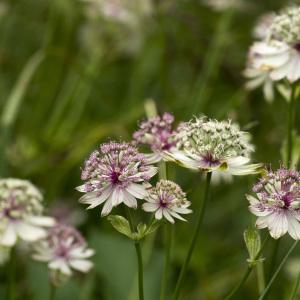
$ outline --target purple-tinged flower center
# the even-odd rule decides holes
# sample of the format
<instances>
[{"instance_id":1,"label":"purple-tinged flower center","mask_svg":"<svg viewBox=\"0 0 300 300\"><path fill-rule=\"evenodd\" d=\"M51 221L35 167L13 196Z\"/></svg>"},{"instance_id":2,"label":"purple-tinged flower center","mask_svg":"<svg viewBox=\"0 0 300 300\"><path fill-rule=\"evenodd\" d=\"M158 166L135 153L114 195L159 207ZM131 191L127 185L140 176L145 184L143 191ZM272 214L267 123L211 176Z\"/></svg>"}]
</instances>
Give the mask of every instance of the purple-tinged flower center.
<instances>
[{"instance_id":1,"label":"purple-tinged flower center","mask_svg":"<svg viewBox=\"0 0 300 300\"><path fill-rule=\"evenodd\" d=\"M114 170L111 174L111 176L110 176L112 184L118 184L120 182L119 179L120 173L115 171Z\"/></svg>"},{"instance_id":2,"label":"purple-tinged flower center","mask_svg":"<svg viewBox=\"0 0 300 300\"><path fill-rule=\"evenodd\" d=\"M60 258L67 258L69 254L70 250L69 247L64 246L66 245L60 244L55 251L55 256L59 257Z\"/></svg>"},{"instance_id":3,"label":"purple-tinged flower center","mask_svg":"<svg viewBox=\"0 0 300 300\"><path fill-rule=\"evenodd\" d=\"M284 203L285 204L284 208L289 208L289 207L291 204L293 200L293 198L294 198L292 193L288 192L282 197L282 200Z\"/></svg>"},{"instance_id":4,"label":"purple-tinged flower center","mask_svg":"<svg viewBox=\"0 0 300 300\"><path fill-rule=\"evenodd\" d=\"M300 53L300 43L296 43L298 44L294 45L294 49L298 52Z\"/></svg>"},{"instance_id":5,"label":"purple-tinged flower center","mask_svg":"<svg viewBox=\"0 0 300 300\"><path fill-rule=\"evenodd\" d=\"M219 165L220 165L220 161L217 159L215 159L211 153L207 153L206 155L202 157L202 162L203 162L205 166L210 167L215 167Z\"/></svg>"}]
</instances>

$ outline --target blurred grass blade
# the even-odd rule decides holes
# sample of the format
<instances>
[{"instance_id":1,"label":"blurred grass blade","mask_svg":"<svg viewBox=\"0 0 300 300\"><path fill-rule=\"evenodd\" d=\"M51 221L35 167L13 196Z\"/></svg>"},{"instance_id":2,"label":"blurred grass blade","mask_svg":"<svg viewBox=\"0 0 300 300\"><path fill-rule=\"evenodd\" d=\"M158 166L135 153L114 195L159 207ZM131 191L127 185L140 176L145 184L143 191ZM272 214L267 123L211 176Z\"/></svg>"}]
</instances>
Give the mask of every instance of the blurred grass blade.
<instances>
[{"instance_id":1,"label":"blurred grass blade","mask_svg":"<svg viewBox=\"0 0 300 300\"><path fill-rule=\"evenodd\" d=\"M6 147L9 142L10 131L14 124L16 120L25 95L32 78L38 68L43 60L44 56L44 51L39 50L30 58L21 73L18 79L9 96L2 112L0 121L1 135L1 140L2 146L0 151L1 157L0 172L3 173L5 168L5 151Z\"/></svg>"},{"instance_id":2,"label":"blurred grass blade","mask_svg":"<svg viewBox=\"0 0 300 300\"><path fill-rule=\"evenodd\" d=\"M198 78L192 91L191 99L190 101L194 104L190 106L189 115L197 113L204 110L207 101L209 97L209 91L208 87L217 74L219 70L221 60L227 36L227 32L230 26L232 20L233 14L233 9L228 9L221 17L216 32L205 56L203 62L204 63L203 68Z\"/></svg>"}]
</instances>

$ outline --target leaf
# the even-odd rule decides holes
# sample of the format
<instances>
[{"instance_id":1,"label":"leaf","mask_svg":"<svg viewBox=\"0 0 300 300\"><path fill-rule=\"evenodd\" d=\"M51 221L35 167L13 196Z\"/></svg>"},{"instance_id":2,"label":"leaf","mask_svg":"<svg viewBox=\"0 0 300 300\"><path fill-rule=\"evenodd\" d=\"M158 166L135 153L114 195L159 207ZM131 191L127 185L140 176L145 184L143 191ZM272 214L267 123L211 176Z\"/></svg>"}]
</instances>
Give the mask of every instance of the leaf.
<instances>
[{"instance_id":1,"label":"leaf","mask_svg":"<svg viewBox=\"0 0 300 300\"><path fill-rule=\"evenodd\" d=\"M256 257L259 252L261 248L261 241L260 236L258 230L250 228L244 231L244 238L249 255L249 259L247 259L249 265L253 266L260 260L259 256L257 259Z\"/></svg>"},{"instance_id":2,"label":"leaf","mask_svg":"<svg viewBox=\"0 0 300 300\"><path fill-rule=\"evenodd\" d=\"M131 239L133 239L133 235L130 228L130 225L127 219L121 216L117 215L112 215L108 217L108 220L117 231L124 235L125 235Z\"/></svg>"},{"instance_id":3,"label":"leaf","mask_svg":"<svg viewBox=\"0 0 300 300\"><path fill-rule=\"evenodd\" d=\"M161 224L161 222L155 220L155 221L151 223L149 227L147 228L146 232L145 236L146 235L150 234L154 232L158 229Z\"/></svg>"}]
</instances>

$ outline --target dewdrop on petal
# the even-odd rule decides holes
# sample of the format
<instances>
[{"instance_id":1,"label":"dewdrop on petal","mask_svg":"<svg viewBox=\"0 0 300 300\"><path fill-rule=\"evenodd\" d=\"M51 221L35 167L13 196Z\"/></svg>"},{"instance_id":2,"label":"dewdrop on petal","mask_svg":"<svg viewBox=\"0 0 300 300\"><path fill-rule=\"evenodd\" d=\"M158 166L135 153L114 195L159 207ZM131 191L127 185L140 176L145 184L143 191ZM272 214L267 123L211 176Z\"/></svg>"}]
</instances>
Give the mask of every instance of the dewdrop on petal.
<instances>
[{"instance_id":1,"label":"dewdrop on petal","mask_svg":"<svg viewBox=\"0 0 300 300\"><path fill-rule=\"evenodd\" d=\"M152 177L157 173L157 168L147 164L146 158L143 154L139 153L137 149L133 144L124 142L120 143L114 141L102 144L98 150L94 151L86 161L82 173L81 177L86 183L76 189L86 194L80 198L80 202L89 205L88 210L104 203L101 215L105 216L109 214L113 208L123 203L127 206L133 208L137 208L137 203L136 199L144 199L148 193L147 189L144 185Z\"/></svg>"},{"instance_id":2,"label":"dewdrop on petal","mask_svg":"<svg viewBox=\"0 0 300 300\"><path fill-rule=\"evenodd\" d=\"M133 138L140 144L144 144L148 146L152 150L153 154L145 154L149 163L155 163L163 159L163 154L164 152L176 147L176 141L175 136L177 132L172 128L174 120L174 116L170 113L166 112L161 116L156 116L149 119L140 123L139 128L133 135Z\"/></svg>"},{"instance_id":3,"label":"dewdrop on petal","mask_svg":"<svg viewBox=\"0 0 300 300\"><path fill-rule=\"evenodd\" d=\"M259 180L257 184L253 186L253 191L256 195L255 196L249 195L246 196L250 204L249 208L252 213L258 217L256 224L258 229L268 228L271 236L276 240L288 232L291 237L296 240L300 239L300 226L299 222L300 218L300 174L298 171L281 168L276 171L270 171L263 177Z\"/></svg>"},{"instance_id":4,"label":"dewdrop on petal","mask_svg":"<svg viewBox=\"0 0 300 300\"><path fill-rule=\"evenodd\" d=\"M68 278L72 276L74 272L88 273L94 265L89 259L89 258L94 255L94 250L88 248L85 240L79 232L74 227L62 224L58 224L49 230L47 237L34 244L33 249L33 259L47 263L49 268L51 281L54 285L58 286L64 283Z\"/></svg>"},{"instance_id":5,"label":"dewdrop on petal","mask_svg":"<svg viewBox=\"0 0 300 300\"><path fill-rule=\"evenodd\" d=\"M190 206L190 202L186 198L186 194L181 190L180 186L173 182L168 180L160 180L156 185L156 186L149 189L149 194L144 200L147 202L143 204L143 210L150 212L154 212L157 220L164 218L170 222L175 223L174 218L179 219L185 221L180 214L188 214L192 212L192 210L187 208Z\"/></svg>"},{"instance_id":6,"label":"dewdrop on petal","mask_svg":"<svg viewBox=\"0 0 300 300\"><path fill-rule=\"evenodd\" d=\"M6 179L0 179L0 245L2 246L11 247L15 245L19 239L29 242L33 242L46 236L47 232L44 227L52 227L55 223L54 218L47 217L42 215L43 209L42 201L43 197L37 188L28 181L11 178Z\"/></svg>"},{"instance_id":7,"label":"dewdrop on petal","mask_svg":"<svg viewBox=\"0 0 300 300\"><path fill-rule=\"evenodd\" d=\"M229 120L220 122L216 120L209 119L205 117L201 117L195 118L181 126L181 129L176 137L178 141L177 147L179 150L170 151L166 154L166 158L171 161L178 163L182 166L193 170L197 170L209 172L227 172L232 175L244 175L258 173L261 164L248 164L250 160L250 155L254 150L253 145L249 143L250 138L249 134L240 130L238 125L233 123Z\"/></svg>"}]
</instances>

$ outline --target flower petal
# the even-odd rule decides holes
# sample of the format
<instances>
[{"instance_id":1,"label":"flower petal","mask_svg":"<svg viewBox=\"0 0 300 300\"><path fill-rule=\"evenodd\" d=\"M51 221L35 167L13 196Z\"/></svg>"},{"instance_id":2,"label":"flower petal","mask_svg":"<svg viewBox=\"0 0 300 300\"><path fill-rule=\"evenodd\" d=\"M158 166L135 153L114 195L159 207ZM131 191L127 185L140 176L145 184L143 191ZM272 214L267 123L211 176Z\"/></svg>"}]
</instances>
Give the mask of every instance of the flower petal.
<instances>
[{"instance_id":1,"label":"flower petal","mask_svg":"<svg viewBox=\"0 0 300 300\"><path fill-rule=\"evenodd\" d=\"M17 236L16 231L13 225L14 224L12 224L8 222L4 230L3 231L2 236L1 234L0 244L4 246L10 247L14 246L17 240Z\"/></svg>"},{"instance_id":2,"label":"flower petal","mask_svg":"<svg viewBox=\"0 0 300 300\"><path fill-rule=\"evenodd\" d=\"M126 191L130 193L130 194L136 198L140 199L144 199L148 194L148 192L145 187L140 184L132 183L126 188Z\"/></svg>"},{"instance_id":3,"label":"flower petal","mask_svg":"<svg viewBox=\"0 0 300 300\"><path fill-rule=\"evenodd\" d=\"M69 261L70 266L74 269L85 273L89 271L93 267L93 263L91 261L79 259L73 259Z\"/></svg>"}]
</instances>

